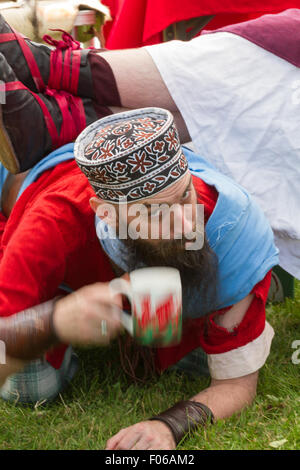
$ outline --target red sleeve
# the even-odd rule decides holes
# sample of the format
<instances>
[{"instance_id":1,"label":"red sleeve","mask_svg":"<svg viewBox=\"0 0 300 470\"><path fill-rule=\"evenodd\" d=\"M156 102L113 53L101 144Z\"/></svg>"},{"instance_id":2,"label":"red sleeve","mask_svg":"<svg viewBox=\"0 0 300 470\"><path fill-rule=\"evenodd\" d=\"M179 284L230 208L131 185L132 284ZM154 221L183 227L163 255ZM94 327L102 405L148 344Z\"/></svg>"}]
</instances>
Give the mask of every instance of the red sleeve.
<instances>
[{"instance_id":1,"label":"red sleeve","mask_svg":"<svg viewBox=\"0 0 300 470\"><path fill-rule=\"evenodd\" d=\"M265 306L271 279L271 270L260 283L258 283L252 290L254 297L241 323L231 332L215 323L215 318L219 315L225 314L231 307L210 314L206 319L199 335L199 341L201 346L207 354L215 354L224 353L243 346L259 337L265 328Z\"/></svg>"},{"instance_id":2,"label":"red sleeve","mask_svg":"<svg viewBox=\"0 0 300 470\"><path fill-rule=\"evenodd\" d=\"M55 296L59 285L64 279L66 264L68 257L75 253L78 246L85 242L84 226L85 222L84 216L69 197L63 192L59 193L58 191L53 193L49 192L42 197L37 198L31 206L27 207L22 217L18 213L13 211L10 218L17 219L14 230L9 230L14 221L8 219L6 232L2 238L3 255L0 264L0 316L7 316L43 302Z\"/></svg>"},{"instance_id":3,"label":"red sleeve","mask_svg":"<svg viewBox=\"0 0 300 470\"><path fill-rule=\"evenodd\" d=\"M5 217L0 213L0 316L8 316L52 298L56 295L58 286L64 277L65 265L65 242L59 225L59 205L56 212L56 218L50 216L50 205L46 204L37 209L33 207L29 214L25 213L25 216L4 246L6 231L6 226L10 225ZM58 369L63 361L66 345L60 345L50 351L46 356L51 365Z\"/></svg>"},{"instance_id":4,"label":"red sleeve","mask_svg":"<svg viewBox=\"0 0 300 470\"><path fill-rule=\"evenodd\" d=\"M183 327L182 342L178 345L173 347L157 349L157 365L160 370L163 370L177 362L194 349L201 347L208 355L215 354L224 353L243 346L259 337L264 329L265 325L265 306L271 279L271 271L253 288L252 292L255 296L248 309L242 321L233 332L229 332L215 323L214 319L217 315L221 315L228 311L231 307L214 312L203 318L185 321Z\"/></svg>"},{"instance_id":5,"label":"red sleeve","mask_svg":"<svg viewBox=\"0 0 300 470\"><path fill-rule=\"evenodd\" d=\"M75 273L71 275L81 279L80 268L87 245L87 240L92 240L95 232L93 214L89 204L89 199L93 194L87 180L78 168L74 161L63 163L46 172L26 189L15 205L8 220L0 212L0 316L8 316L53 298L58 293L58 287L68 274L70 270ZM63 359L66 346L60 345L47 353L46 358L55 369L60 367Z\"/></svg>"},{"instance_id":6,"label":"red sleeve","mask_svg":"<svg viewBox=\"0 0 300 470\"><path fill-rule=\"evenodd\" d=\"M7 220L5 216L0 211L0 264L3 254L2 241L3 233L4 233Z\"/></svg>"}]
</instances>

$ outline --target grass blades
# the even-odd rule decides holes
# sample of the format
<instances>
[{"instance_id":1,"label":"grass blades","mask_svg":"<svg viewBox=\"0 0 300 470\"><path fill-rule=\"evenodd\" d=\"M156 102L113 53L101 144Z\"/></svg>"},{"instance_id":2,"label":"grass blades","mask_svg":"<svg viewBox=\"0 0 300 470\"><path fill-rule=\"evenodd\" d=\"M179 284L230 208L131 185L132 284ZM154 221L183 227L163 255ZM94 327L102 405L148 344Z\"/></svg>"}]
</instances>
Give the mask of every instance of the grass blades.
<instances>
[{"instance_id":1,"label":"grass blades","mask_svg":"<svg viewBox=\"0 0 300 470\"><path fill-rule=\"evenodd\" d=\"M104 449L107 439L124 427L145 419L169 407L177 401L189 398L208 385L209 380L205 378L191 378L180 374L167 372L160 377L151 379L145 384L135 384L127 378L121 369L117 344L113 343L109 348L78 351L80 360L80 368L72 384L54 403L44 405L37 403L34 408L0 402L0 449L58 449L62 450L83 449ZM300 339L300 282L296 282L296 299L287 299L284 303L268 305L267 318L275 330L271 353L266 364L261 370L257 396L253 405L246 409L242 413L208 427L185 439L178 448L182 450L213 449L243 449L300 449L300 364L292 364L292 354L296 351L292 347L293 342Z\"/></svg>"}]
</instances>

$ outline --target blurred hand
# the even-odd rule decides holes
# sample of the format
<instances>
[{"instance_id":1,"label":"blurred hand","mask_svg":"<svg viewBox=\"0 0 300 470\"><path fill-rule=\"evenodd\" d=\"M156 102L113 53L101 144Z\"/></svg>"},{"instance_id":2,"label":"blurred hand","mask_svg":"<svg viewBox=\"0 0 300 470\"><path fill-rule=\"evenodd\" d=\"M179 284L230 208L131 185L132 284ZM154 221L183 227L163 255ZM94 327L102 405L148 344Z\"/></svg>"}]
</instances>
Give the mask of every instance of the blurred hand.
<instances>
[{"instance_id":1,"label":"blurred hand","mask_svg":"<svg viewBox=\"0 0 300 470\"><path fill-rule=\"evenodd\" d=\"M65 343L75 345L108 345L112 339L116 337L123 329L118 312L113 307L122 308L121 295L112 295L109 288L109 283L97 283L92 285L84 287L73 293L59 300L56 304L53 320L54 327L57 335L60 340Z\"/></svg>"}]
</instances>

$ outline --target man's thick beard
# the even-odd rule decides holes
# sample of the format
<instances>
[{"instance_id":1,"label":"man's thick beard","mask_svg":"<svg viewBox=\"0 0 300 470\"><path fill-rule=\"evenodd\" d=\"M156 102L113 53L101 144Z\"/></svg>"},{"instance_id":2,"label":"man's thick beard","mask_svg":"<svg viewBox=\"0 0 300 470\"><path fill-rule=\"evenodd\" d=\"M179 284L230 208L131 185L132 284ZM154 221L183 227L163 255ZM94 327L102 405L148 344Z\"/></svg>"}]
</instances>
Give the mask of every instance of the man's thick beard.
<instances>
[{"instance_id":1,"label":"man's thick beard","mask_svg":"<svg viewBox=\"0 0 300 470\"><path fill-rule=\"evenodd\" d=\"M129 271L136 269L143 264L150 267L156 266L173 267L179 270L181 277L183 296L183 313L184 317L197 318L215 310L217 305L218 260L216 255L210 247L205 234L203 246L200 250L187 250L185 246L186 240L182 239L178 240L166 240L155 243L140 239L136 240L129 239L121 241L127 246L129 253Z\"/></svg>"}]
</instances>

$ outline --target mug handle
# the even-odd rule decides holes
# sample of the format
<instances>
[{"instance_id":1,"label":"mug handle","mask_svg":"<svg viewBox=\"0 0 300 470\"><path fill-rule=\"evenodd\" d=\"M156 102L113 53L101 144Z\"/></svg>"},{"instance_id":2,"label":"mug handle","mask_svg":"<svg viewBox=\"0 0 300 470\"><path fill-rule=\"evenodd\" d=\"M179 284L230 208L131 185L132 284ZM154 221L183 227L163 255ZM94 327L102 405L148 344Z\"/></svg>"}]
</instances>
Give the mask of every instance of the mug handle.
<instances>
[{"instance_id":1,"label":"mug handle","mask_svg":"<svg viewBox=\"0 0 300 470\"><path fill-rule=\"evenodd\" d=\"M126 295L129 299L132 304L133 298L130 283L122 278L118 278L112 280L109 285L112 295L121 294ZM113 308L118 311L116 312L121 315L121 322L126 330L133 336L133 320L131 316L127 314L123 311L114 306Z\"/></svg>"}]
</instances>

